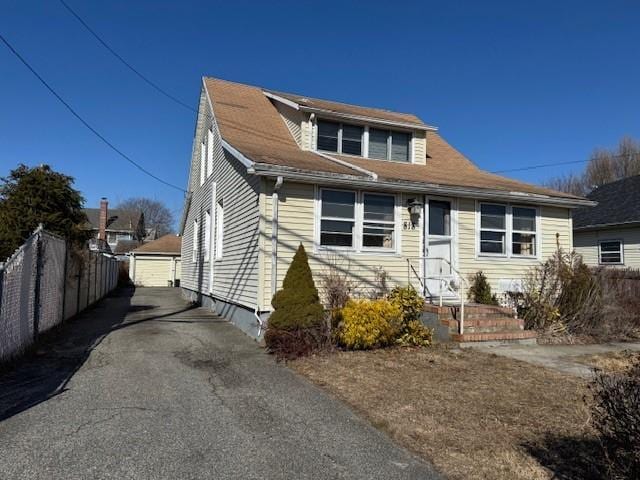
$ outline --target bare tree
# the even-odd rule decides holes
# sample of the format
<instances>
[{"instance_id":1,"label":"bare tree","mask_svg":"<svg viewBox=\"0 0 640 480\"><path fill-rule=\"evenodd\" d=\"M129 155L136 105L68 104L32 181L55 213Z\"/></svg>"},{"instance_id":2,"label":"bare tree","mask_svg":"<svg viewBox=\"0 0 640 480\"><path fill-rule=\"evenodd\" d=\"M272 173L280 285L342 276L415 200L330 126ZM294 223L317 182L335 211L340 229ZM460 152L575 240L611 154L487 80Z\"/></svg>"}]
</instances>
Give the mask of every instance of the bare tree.
<instances>
[{"instance_id":1,"label":"bare tree","mask_svg":"<svg viewBox=\"0 0 640 480\"><path fill-rule=\"evenodd\" d=\"M141 211L144 215L146 229L154 229L157 237L173 232L174 217L172 213L166 205L159 201L143 197L133 197L120 202L117 206L118 209L133 211Z\"/></svg>"},{"instance_id":2,"label":"bare tree","mask_svg":"<svg viewBox=\"0 0 640 480\"><path fill-rule=\"evenodd\" d=\"M570 174L565 176L553 178L544 183L548 187L568 193L579 195L585 195L599 186L621 179L640 174L640 143L629 137L623 137L615 149L596 149L592 154L584 171L579 174Z\"/></svg>"}]
</instances>

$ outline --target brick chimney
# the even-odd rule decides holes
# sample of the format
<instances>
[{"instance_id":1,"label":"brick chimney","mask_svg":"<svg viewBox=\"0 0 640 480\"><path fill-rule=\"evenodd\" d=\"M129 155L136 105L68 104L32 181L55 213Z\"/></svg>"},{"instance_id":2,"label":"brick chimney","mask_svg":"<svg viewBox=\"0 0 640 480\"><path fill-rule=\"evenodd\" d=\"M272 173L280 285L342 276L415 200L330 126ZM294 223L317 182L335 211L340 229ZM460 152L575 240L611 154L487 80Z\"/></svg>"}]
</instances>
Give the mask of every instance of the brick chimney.
<instances>
[{"instance_id":1,"label":"brick chimney","mask_svg":"<svg viewBox=\"0 0 640 480\"><path fill-rule=\"evenodd\" d=\"M106 231L108 216L108 201L104 196L100 202L99 228L98 237L99 240L106 241Z\"/></svg>"}]
</instances>

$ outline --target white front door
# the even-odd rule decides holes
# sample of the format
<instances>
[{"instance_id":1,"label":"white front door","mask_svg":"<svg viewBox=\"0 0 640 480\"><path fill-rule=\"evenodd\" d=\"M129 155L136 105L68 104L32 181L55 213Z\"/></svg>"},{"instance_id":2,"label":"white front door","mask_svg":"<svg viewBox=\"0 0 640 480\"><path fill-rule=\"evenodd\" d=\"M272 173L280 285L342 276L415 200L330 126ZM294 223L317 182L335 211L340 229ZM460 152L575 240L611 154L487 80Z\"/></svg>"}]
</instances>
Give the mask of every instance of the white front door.
<instances>
[{"instance_id":1,"label":"white front door","mask_svg":"<svg viewBox=\"0 0 640 480\"><path fill-rule=\"evenodd\" d=\"M447 287L455 277L452 267L454 259L453 243L454 233L452 215L452 199L429 197L425 201L426 220L425 225L425 258L423 269L425 280L425 295L429 297L452 297L456 295Z\"/></svg>"}]
</instances>

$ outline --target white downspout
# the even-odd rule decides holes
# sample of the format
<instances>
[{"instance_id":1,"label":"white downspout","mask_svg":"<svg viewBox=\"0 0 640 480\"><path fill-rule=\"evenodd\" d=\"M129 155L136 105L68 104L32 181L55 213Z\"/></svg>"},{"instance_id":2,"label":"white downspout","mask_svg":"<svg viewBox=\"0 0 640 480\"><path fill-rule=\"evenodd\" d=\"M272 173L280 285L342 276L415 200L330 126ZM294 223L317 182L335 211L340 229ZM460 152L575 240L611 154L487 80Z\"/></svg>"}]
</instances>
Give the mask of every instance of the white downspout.
<instances>
[{"instance_id":1,"label":"white downspout","mask_svg":"<svg viewBox=\"0 0 640 480\"><path fill-rule=\"evenodd\" d=\"M279 203L278 192L283 183L283 176L278 176L274 186L274 189L272 195L272 232L271 239L272 243L271 262L271 298L277 292L277 257L278 235L278 209Z\"/></svg>"}]
</instances>

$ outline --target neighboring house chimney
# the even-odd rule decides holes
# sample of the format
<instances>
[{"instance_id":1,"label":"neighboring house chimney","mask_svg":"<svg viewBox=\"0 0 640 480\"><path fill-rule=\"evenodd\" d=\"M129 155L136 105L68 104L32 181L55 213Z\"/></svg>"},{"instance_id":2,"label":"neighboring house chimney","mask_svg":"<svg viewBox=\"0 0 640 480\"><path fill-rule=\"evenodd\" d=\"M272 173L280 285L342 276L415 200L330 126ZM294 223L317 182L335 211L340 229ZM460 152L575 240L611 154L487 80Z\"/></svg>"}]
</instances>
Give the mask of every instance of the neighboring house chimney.
<instances>
[{"instance_id":1,"label":"neighboring house chimney","mask_svg":"<svg viewBox=\"0 0 640 480\"><path fill-rule=\"evenodd\" d=\"M99 227L98 238L99 240L106 241L106 230L108 218L108 201L104 196L101 200L100 205Z\"/></svg>"}]
</instances>

